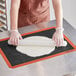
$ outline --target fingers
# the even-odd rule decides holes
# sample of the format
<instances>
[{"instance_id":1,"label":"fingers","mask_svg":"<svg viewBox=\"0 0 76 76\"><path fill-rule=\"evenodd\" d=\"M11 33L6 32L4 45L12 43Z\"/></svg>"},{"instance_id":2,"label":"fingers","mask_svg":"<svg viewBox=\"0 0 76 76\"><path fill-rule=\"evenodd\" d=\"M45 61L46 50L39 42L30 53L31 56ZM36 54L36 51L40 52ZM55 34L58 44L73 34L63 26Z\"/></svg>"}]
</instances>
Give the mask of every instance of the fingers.
<instances>
[{"instance_id":1,"label":"fingers","mask_svg":"<svg viewBox=\"0 0 76 76\"><path fill-rule=\"evenodd\" d=\"M21 35L20 34L19 38L21 41L23 39Z\"/></svg>"},{"instance_id":2,"label":"fingers","mask_svg":"<svg viewBox=\"0 0 76 76\"><path fill-rule=\"evenodd\" d=\"M60 41L59 39L56 39L56 43L57 47L59 47Z\"/></svg>"},{"instance_id":3,"label":"fingers","mask_svg":"<svg viewBox=\"0 0 76 76\"><path fill-rule=\"evenodd\" d=\"M57 47L59 47L63 45L63 43L64 39L62 38L56 37L51 38L55 41Z\"/></svg>"},{"instance_id":4,"label":"fingers","mask_svg":"<svg viewBox=\"0 0 76 76\"><path fill-rule=\"evenodd\" d=\"M63 43L64 39L60 39L62 38L58 39L57 38L56 43L57 47L63 46Z\"/></svg>"},{"instance_id":5,"label":"fingers","mask_svg":"<svg viewBox=\"0 0 76 76\"><path fill-rule=\"evenodd\" d=\"M61 38L59 44L59 46L63 46L63 42L64 40L65 39Z\"/></svg>"},{"instance_id":6,"label":"fingers","mask_svg":"<svg viewBox=\"0 0 76 76\"><path fill-rule=\"evenodd\" d=\"M14 38L10 37L10 44L14 44Z\"/></svg>"},{"instance_id":7,"label":"fingers","mask_svg":"<svg viewBox=\"0 0 76 76\"><path fill-rule=\"evenodd\" d=\"M14 45L18 45L19 43L19 38L10 38L10 44Z\"/></svg>"},{"instance_id":8,"label":"fingers","mask_svg":"<svg viewBox=\"0 0 76 76\"><path fill-rule=\"evenodd\" d=\"M54 34L52 39L55 41L57 47L58 47L59 41L57 38L57 36L56 38Z\"/></svg>"},{"instance_id":9,"label":"fingers","mask_svg":"<svg viewBox=\"0 0 76 76\"><path fill-rule=\"evenodd\" d=\"M19 41L19 38L16 38L14 41L14 45L18 45Z\"/></svg>"},{"instance_id":10,"label":"fingers","mask_svg":"<svg viewBox=\"0 0 76 76\"><path fill-rule=\"evenodd\" d=\"M54 40L55 42L57 47L59 47L60 42L59 39L60 38L55 38Z\"/></svg>"}]
</instances>

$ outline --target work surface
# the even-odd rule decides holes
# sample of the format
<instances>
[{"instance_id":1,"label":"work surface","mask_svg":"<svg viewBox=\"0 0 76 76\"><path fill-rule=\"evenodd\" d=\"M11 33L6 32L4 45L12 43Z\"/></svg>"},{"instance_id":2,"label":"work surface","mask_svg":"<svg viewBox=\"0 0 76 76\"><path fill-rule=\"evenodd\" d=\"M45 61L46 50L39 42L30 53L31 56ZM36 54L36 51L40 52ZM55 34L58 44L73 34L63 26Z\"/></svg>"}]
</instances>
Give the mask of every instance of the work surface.
<instances>
[{"instance_id":1,"label":"work surface","mask_svg":"<svg viewBox=\"0 0 76 76\"><path fill-rule=\"evenodd\" d=\"M0 61L1 59L0 64L0 75L2 76L6 76L4 75L8 76L12 75L10 76L17 76L15 75L21 76L22 75L33 76L37 75L35 76L61 76L65 74L72 73L70 72L75 72L76 70L76 52L75 51L67 54L52 58L53 59L50 59L38 62L39 63L36 63L26 66L15 69L10 69L6 64L1 55L0 57ZM69 38L76 46L76 35L75 37L76 30L68 23L64 20L64 30L65 28L64 34L69 37ZM43 27L31 26L26 26L28 27L21 28L19 29L20 33L24 33L25 31L25 33L37 30L40 28L41 28ZM48 23L48 27L51 27L55 25L55 21L50 22L52 23ZM4 32L4 34L1 33L0 37L2 35L3 35L7 37L9 36L7 34L7 36L5 35L9 32Z\"/></svg>"}]
</instances>

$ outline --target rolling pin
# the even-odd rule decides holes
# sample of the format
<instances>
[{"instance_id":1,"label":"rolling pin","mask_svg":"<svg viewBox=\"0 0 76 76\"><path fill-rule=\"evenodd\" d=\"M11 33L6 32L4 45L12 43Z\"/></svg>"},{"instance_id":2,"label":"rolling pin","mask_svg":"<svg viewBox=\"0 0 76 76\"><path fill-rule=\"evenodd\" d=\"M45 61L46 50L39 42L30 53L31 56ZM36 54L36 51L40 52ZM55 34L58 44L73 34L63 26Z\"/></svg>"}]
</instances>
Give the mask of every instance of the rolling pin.
<instances>
[{"instance_id":1,"label":"rolling pin","mask_svg":"<svg viewBox=\"0 0 76 76\"><path fill-rule=\"evenodd\" d=\"M55 40L54 42L52 39L49 39L49 41L45 40L38 40L40 41L32 40L26 40L22 39L24 40L19 40L19 42L18 46L36 46L47 47L56 46ZM62 45L59 46L65 46L63 47L67 46L67 42L65 40ZM12 45L10 41L11 40L8 40L8 44L11 45Z\"/></svg>"}]
</instances>

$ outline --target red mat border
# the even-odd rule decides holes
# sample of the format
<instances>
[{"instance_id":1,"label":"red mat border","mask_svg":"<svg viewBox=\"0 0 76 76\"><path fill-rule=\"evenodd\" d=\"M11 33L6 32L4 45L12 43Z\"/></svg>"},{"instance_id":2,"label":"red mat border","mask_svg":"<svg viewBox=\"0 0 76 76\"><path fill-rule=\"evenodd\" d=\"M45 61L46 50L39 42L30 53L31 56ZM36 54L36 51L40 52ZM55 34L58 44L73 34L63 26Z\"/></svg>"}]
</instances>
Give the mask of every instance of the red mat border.
<instances>
[{"instance_id":1,"label":"red mat border","mask_svg":"<svg viewBox=\"0 0 76 76\"><path fill-rule=\"evenodd\" d=\"M22 66L33 63L43 60L55 57L61 55L65 54L76 51L76 47L64 34L64 37L71 45L74 49L63 52L53 55L42 58L31 61L24 63L13 66L12 66L7 58L1 48L0 47L0 52L5 61L9 68L14 68L12 69ZM34 33L35 33L47 30L54 28L57 28L55 27L49 27L51 28L46 28L44 29L31 32L27 33L21 34L22 36L27 35ZM3 38L5 39L0 39L0 41L8 40L10 38Z\"/></svg>"}]
</instances>

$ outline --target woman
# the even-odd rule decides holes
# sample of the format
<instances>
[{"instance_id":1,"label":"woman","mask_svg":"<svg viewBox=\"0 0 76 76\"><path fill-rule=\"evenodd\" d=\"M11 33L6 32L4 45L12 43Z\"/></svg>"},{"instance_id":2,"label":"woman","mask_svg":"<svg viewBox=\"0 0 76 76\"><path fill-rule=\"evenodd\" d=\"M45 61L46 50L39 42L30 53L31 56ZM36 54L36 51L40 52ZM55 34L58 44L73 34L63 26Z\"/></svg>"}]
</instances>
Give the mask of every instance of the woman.
<instances>
[{"instance_id":1,"label":"woman","mask_svg":"<svg viewBox=\"0 0 76 76\"><path fill-rule=\"evenodd\" d=\"M49 0L11 0L11 8L10 12L11 18L11 30L10 41L12 44L13 45L18 45L19 39L23 39L22 38L19 32L18 33L18 28L24 26L34 24L43 23L41 22L46 22L50 21L50 17L49 4ZM53 40L56 42L57 46L60 46L63 42L64 38L63 37L63 16L62 7L61 0L52 0L53 5L55 13L56 21L56 30L53 36Z\"/></svg>"}]
</instances>

